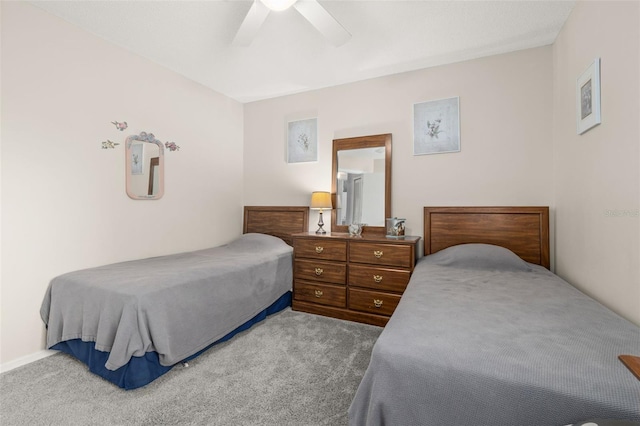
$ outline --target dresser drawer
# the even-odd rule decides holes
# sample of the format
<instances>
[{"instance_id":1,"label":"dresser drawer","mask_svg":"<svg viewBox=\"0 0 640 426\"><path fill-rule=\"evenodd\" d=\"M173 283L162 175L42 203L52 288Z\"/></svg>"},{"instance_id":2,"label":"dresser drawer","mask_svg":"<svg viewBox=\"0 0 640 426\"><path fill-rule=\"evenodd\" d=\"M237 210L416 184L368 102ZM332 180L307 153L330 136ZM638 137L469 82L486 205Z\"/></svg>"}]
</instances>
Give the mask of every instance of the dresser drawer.
<instances>
[{"instance_id":1,"label":"dresser drawer","mask_svg":"<svg viewBox=\"0 0 640 426\"><path fill-rule=\"evenodd\" d=\"M348 279L349 286L363 287L378 290L397 292L403 293L409 281L411 274L410 270L405 270L369 267L353 264L349 266Z\"/></svg>"},{"instance_id":2,"label":"dresser drawer","mask_svg":"<svg viewBox=\"0 0 640 426\"><path fill-rule=\"evenodd\" d=\"M400 300L401 296L387 293L349 288L348 293L349 295L348 308L354 310L370 313L390 316L394 311Z\"/></svg>"},{"instance_id":3,"label":"dresser drawer","mask_svg":"<svg viewBox=\"0 0 640 426\"><path fill-rule=\"evenodd\" d=\"M412 268L414 263L414 255L412 252L412 246L406 245L382 244L352 241L350 245L349 256L349 261L351 262L400 267Z\"/></svg>"},{"instance_id":4,"label":"dresser drawer","mask_svg":"<svg viewBox=\"0 0 640 426\"><path fill-rule=\"evenodd\" d=\"M345 285L346 283L346 264L333 262L328 262L309 260L304 260L296 259L294 268L295 272L295 279L301 279L333 283Z\"/></svg>"},{"instance_id":5,"label":"dresser drawer","mask_svg":"<svg viewBox=\"0 0 640 426\"><path fill-rule=\"evenodd\" d=\"M305 258L346 262L347 254L347 241L342 241L318 238L312 238L308 239L300 238L294 238L294 248L296 258Z\"/></svg>"},{"instance_id":6,"label":"dresser drawer","mask_svg":"<svg viewBox=\"0 0 640 426\"><path fill-rule=\"evenodd\" d=\"M294 286L294 299L296 300L343 308L346 307L346 287L315 283L296 280Z\"/></svg>"}]
</instances>

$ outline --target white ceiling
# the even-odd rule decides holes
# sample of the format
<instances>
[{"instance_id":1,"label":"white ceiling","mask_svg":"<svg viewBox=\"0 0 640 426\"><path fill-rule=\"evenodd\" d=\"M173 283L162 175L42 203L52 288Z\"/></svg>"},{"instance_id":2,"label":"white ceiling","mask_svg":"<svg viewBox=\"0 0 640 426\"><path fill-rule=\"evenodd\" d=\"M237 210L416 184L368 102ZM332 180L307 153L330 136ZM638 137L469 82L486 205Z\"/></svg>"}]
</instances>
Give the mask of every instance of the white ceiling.
<instances>
[{"instance_id":1,"label":"white ceiling","mask_svg":"<svg viewBox=\"0 0 640 426\"><path fill-rule=\"evenodd\" d=\"M90 32L166 67L240 102L248 102L490 55L551 44L569 15L576 0L444 1L424 0L402 1L338 0L318 0L352 35L351 40L339 47L333 46L293 8L280 12L271 12L252 43L247 47L232 46L231 42L251 5L252 0L156 1L76 1L34 1L30 2Z\"/></svg>"}]
</instances>

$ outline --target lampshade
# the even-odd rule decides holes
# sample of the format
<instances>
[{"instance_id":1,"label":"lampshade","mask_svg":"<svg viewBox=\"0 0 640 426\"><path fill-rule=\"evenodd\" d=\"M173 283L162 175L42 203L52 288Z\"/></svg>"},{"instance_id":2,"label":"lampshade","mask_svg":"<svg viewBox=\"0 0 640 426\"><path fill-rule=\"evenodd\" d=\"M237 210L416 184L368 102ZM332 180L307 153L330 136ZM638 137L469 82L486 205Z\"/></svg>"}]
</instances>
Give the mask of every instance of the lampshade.
<instances>
[{"instance_id":1,"label":"lampshade","mask_svg":"<svg viewBox=\"0 0 640 426\"><path fill-rule=\"evenodd\" d=\"M281 11L285 10L294 4L297 0L261 0L263 4L269 8L270 10L277 11Z\"/></svg>"},{"instance_id":2,"label":"lampshade","mask_svg":"<svg viewBox=\"0 0 640 426\"><path fill-rule=\"evenodd\" d=\"M328 192L313 192L311 198L310 208L315 209L332 209L331 194Z\"/></svg>"}]
</instances>

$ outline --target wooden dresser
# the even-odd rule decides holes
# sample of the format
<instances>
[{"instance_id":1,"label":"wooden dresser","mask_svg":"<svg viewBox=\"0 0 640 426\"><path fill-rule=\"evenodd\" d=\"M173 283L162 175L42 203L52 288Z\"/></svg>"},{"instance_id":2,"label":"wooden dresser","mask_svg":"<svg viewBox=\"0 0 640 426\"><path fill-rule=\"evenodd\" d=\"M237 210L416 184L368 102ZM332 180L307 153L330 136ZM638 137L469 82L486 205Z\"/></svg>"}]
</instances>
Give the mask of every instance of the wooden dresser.
<instances>
[{"instance_id":1,"label":"wooden dresser","mask_svg":"<svg viewBox=\"0 0 640 426\"><path fill-rule=\"evenodd\" d=\"M313 233L293 233L294 259L294 292L292 308L296 310L343 319L384 326L395 309L405 289L415 265L417 246L420 237L407 236L402 239L388 239L383 235L375 234L352 237L345 233L334 233L323 235L317 235Z\"/></svg>"}]
</instances>

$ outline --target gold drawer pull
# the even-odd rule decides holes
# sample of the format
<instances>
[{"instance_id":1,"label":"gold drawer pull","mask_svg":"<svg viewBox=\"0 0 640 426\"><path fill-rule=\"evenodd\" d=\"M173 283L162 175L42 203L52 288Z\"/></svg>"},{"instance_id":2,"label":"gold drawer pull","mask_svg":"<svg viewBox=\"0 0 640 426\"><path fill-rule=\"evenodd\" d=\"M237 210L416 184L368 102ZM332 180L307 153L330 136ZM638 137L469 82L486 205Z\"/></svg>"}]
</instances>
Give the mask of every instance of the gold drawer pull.
<instances>
[{"instance_id":1,"label":"gold drawer pull","mask_svg":"<svg viewBox=\"0 0 640 426\"><path fill-rule=\"evenodd\" d=\"M323 297L323 291L319 290L315 290L315 297L320 298L322 295Z\"/></svg>"},{"instance_id":2,"label":"gold drawer pull","mask_svg":"<svg viewBox=\"0 0 640 426\"><path fill-rule=\"evenodd\" d=\"M380 308L383 304L383 300L378 299L374 299L373 301L374 305L376 308Z\"/></svg>"},{"instance_id":3,"label":"gold drawer pull","mask_svg":"<svg viewBox=\"0 0 640 426\"><path fill-rule=\"evenodd\" d=\"M383 251L379 250L375 250L373 253L375 257L379 259L380 258L383 256Z\"/></svg>"},{"instance_id":4,"label":"gold drawer pull","mask_svg":"<svg viewBox=\"0 0 640 426\"><path fill-rule=\"evenodd\" d=\"M324 248L321 246L317 246L316 245L315 250L317 254L321 254L323 252Z\"/></svg>"},{"instance_id":5,"label":"gold drawer pull","mask_svg":"<svg viewBox=\"0 0 640 426\"><path fill-rule=\"evenodd\" d=\"M373 279L376 283L380 283L382 281L383 277L384 276L378 275L373 275Z\"/></svg>"},{"instance_id":6,"label":"gold drawer pull","mask_svg":"<svg viewBox=\"0 0 640 426\"><path fill-rule=\"evenodd\" d=\"M315 275L318 276L322 275L323 273L323 269L321 268L315 268Z\"/></svg>"}]
</instances>

